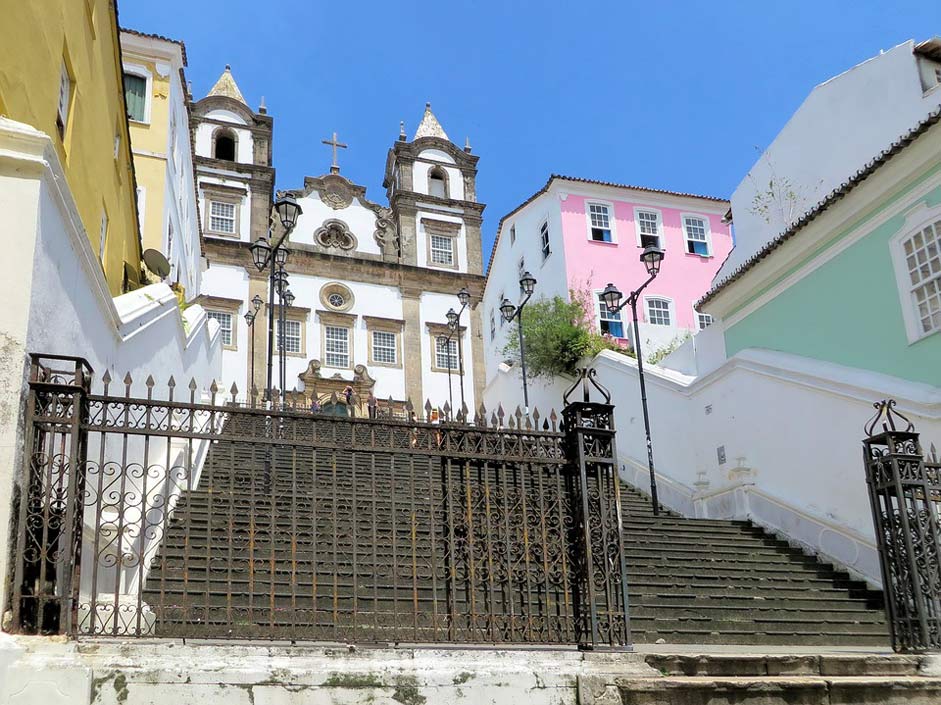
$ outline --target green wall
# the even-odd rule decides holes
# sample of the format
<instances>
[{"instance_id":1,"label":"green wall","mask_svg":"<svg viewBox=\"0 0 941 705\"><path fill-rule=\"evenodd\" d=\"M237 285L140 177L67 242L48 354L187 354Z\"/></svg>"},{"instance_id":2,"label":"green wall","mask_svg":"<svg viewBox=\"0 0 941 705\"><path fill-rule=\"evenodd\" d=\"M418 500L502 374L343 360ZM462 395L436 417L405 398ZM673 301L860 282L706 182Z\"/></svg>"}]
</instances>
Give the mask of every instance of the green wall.
<instances>
[{"instance_id":1,"label":"green wall","mask_svg":"<svg viewBox=\"0 0 941 705\"><path fill-rule=\"evenodd\" d=\"M941 333L936 333L909 345L907 337L889 244L890 239L901 229L907 212L923 202L930 207L941 203L940 187L910 204L902 214L893 217L831 260L725 331L727 354L731 356L745 348L766 348L895 376L913 381L941 385ZM801 267L857 228L857 224L808 256L801 264L766 286L752 301L796 269ZM880 210L903 199L918 185L914 184L881 205ZM853 201L851 195L835 207L844 207ZM936 167L918 181L923 181L941 169ZM879 214L877 209L867 220ZM744 300L737 310L748 304Z\"/></svg>"}]
</instances>

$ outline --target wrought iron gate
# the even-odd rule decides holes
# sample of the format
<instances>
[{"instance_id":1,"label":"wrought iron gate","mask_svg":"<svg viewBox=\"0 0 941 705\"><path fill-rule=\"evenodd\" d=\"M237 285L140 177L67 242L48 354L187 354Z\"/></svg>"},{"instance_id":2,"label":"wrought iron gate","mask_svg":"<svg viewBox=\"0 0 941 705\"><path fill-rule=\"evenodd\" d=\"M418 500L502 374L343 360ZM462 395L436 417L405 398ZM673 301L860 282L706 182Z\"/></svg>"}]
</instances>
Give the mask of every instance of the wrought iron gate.
<instances>
[{"instance_id":1,"label":"wrought iron gate","mask_svg":"<svg viewBox=\"0 0 941 705\"><path fill-rule=\"evenodd\" d=\"M101 394L90 393L91 370L79 360L33 356L27 421L28 481L19 505L19 535L11 593L14 624L20 631L77 635L219 637L390 643L527 643L625 647L630 645L610 404L601 417L586 405L565 413L567 433L558 428L555 413L544 419L478 411L472 423L428 423L415 418L346 418L308 413L306 404L274 410L243 404L211 387L205 399L193 382L181 393L172 378L161 395L150 377L137 397L129 376L118 386L105 374Z\"/></svg>"},{"instance_id":2,"label":"wrought iron gate","mask_svg":"<svg viewBox=\"0 0 941 705\"><path fill-rule=\"evenodd\" d=\"M909 652L941 651L941 463L934 453L926 459L918 434L909 420L895 410L895 400L885 400L874 404L877 412L867 425L864 443L864 462L885 594L887 618L891 628L893 650Z\"/></svg>"}]
</instances>

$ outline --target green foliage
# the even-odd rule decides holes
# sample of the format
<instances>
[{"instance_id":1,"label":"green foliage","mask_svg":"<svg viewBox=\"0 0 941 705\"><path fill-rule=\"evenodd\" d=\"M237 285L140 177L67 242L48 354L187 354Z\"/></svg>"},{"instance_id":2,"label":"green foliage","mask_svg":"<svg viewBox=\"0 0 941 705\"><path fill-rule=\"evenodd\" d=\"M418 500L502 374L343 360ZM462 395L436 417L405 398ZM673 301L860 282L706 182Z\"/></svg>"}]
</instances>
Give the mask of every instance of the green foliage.
<instances>
[{"instance_id":1,"label":"green foliage","mask_svg":"<svg viewBox=\"0 0 941 705\"><path fill-rule=\"evenodd\" d=\"M594 331L590 294L572 290L569 301L557 296L550 299L541 299L528 303L522 313L526 358L527 374L532 377L551 377L563 374L573 374L581 358L593 356L605 348L632 355L613 340ZM515 363L519 364L519 341L517 335L510 335L508 344L504 347L504 354Z\"/></svg>"},{"instance_id":2,"label":"green foliage","mask_svg":"<svg viewBox=\"0 0 941 705\"><path fill-rule=\"evenodd\" d=\"M673 352L686 342L692 335L687 331L685 335L676 337L666 345L656 349L647 355L647 363L655 365L659 364L664 358Z\"/></svg>"}]
</instances>

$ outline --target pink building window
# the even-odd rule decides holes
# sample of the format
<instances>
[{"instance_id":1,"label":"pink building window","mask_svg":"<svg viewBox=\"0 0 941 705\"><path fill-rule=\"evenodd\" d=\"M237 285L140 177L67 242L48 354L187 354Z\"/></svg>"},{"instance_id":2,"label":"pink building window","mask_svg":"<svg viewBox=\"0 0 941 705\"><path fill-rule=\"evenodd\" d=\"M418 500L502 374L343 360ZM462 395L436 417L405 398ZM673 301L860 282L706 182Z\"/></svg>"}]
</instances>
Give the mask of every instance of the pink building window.
<instances>
[{"instance_id":1,"label":"pink building window","mask_svg":"<svg viewBox=\"0 0 941 705\"><path fill-rule=\"evenodd\" d=\"M612 242L612 234L610 222L610 212L608 206L604 204L590 203L588 205L591 228L590 227L592 241L608 242Z\"/></svg>"},{"instance_id":2,"label":"pink building window","mask_svg":"<svg viewBox=\"0 0 941 705\"><path fill-rule=\"evenodd\" d=\"M636 213L638 230L640 242L640 246L645 248L650 246L661 247L661 232L660 223L661 217L659 212L644 210L638 210Z\"/></svg>"}]
</instances>

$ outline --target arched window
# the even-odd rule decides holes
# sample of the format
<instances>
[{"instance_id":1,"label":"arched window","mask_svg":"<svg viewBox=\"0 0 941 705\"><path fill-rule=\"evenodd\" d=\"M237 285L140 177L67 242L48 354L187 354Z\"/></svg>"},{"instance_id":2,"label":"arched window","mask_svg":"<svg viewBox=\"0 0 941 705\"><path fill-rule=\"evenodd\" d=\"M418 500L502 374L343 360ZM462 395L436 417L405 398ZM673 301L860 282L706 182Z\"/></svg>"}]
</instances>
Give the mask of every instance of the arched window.
<instances>
[{"instance_id":1,"label":"arched window","mask_svg":"<svg viewBox=\"0 0 941 705\"><path fill-rule=\"evenodd\" d=\"M236 152L237 138L235 134L231 129L223 128L214 133L213 157L217 159L231 161L236 161Z\"/></svg>"},{"instance_id":2,"label":"arched window","mask_svg":"<svg viewBox=\"0 0 941 705\"><path fill-rule=\"evenodd\" d=\"M429 184L429 195L442 198L448 198L447 178L447 174L442 168L435 166L429 172L428 180Z\"/></svg>"}]
</instances>

